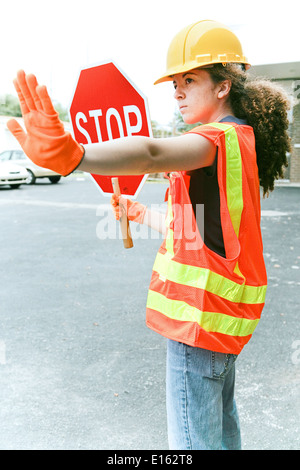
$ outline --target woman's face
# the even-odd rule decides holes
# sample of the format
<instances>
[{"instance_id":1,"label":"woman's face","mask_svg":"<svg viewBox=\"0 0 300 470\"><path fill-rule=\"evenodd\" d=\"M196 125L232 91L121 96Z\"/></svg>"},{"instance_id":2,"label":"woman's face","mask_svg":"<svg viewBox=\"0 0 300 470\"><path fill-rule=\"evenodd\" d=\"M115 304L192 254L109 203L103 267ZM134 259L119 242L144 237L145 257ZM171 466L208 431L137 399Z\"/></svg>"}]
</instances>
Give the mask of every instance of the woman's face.
<instances>
[{"instance_id":1,"label":"woman's face","mask_svg":"<svg viewBox=\"0 0 300 470\"><path fill-rule=\"evenodd\" d=\"M223 96L221 89L221 85L216 85L212 80L208 72L203 69L197 69L181 74L177 74L173 76L173 83L175 90L174 97L177 101L178 106L183 119L186 124L205 123L213 122L219 118L220 114L223 110L225 100L220 100Z\"/></svg>"}]
</instances>

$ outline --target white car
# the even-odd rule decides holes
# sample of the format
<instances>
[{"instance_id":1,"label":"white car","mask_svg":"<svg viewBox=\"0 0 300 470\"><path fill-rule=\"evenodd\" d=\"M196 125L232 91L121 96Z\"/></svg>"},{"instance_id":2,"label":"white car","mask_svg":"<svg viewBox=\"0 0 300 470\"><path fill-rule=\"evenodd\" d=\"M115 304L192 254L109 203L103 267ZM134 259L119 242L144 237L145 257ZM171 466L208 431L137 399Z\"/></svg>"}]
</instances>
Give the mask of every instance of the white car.
<instances>
[{"instance_id":1,"label":"white car","mask_svg":"<svg viewBox=\"0 0 300 470\"><path fill-rule=\"evenodd\" d=\"M26 184L28 177L28 173L26 169L18 165L14 164L10 162L0 162L0 185L9 185L12 189L16 189L22 184Z\"/></svg>"},{"instance_id":2,"label":"white car","mask_svg":"<svg viewBox=\"0 0 300 470\"><path fill-rule=\"evenodd\" d=\"M61 178L61 175L58 174L49 169L45 169L34 164L25 154L22 150L7 150L0 153L0 162L11 162L21 166L25 168L28 172L27 179L27 184L34 184L37 178L49 178L50 182L54 184L58 182Z\"/></svg>"}]
</instances>

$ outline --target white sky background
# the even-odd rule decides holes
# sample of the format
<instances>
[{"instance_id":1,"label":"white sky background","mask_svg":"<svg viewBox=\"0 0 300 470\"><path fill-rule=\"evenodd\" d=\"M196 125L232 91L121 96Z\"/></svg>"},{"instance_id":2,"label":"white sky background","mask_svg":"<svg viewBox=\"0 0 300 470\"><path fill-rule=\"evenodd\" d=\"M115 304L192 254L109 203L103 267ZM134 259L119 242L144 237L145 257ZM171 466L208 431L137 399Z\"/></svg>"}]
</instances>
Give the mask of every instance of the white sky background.
<instances>
[{"instance_id":1,"label":"white sky background","mask_svg":"<svg viewBox=\"0 0 300 470\"><path fill-rule=\"evenodd\" d=\"M14 0L10 2L3 0L1 6L0 41L1 55L0 96L6 94L15 94L12 82L17 70L22 68L28 73L34 73L41 84L46 84L52 98L66 107L70 106L80 68L110 60L114 60L148 98L151 118L164 125L171 121L175 108L173 97L173 89L170 83L154 86L153 82L165 71L165 60L169 43L178 31L189 24L202 19L211 19L219 21L230 27L238 36L242 44L244 53L252 64L272 63L300 61L300 0L285 0L285 2L276 2L268 0L253 0L249 2L238 0L150 0Z\"/></svg>"}]
</instances>

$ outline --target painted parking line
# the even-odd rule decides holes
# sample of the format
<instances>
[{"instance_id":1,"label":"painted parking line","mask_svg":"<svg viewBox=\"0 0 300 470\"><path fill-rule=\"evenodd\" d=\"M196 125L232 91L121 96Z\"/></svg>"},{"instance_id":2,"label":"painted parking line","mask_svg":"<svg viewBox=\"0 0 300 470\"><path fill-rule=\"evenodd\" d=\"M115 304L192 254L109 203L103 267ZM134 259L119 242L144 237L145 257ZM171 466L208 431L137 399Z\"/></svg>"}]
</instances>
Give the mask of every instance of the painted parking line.
<instances>
[{"instance_id":1,"label":"painted parking line","mask_svg":"<svg viewBox=\"0 0 300 470\"><path fill-rule=\"evenodd\" d=\"M19 200L11 199L5 198L7 199L0 199L0 205L10 204L15 205L27 205L34 206L51 207L55 207L73 209L91 209L95 210L100 208L101 209L107 209L111 208L111 204L92 204L82 203L64 202L60 202L37 200Z\"/></svg>"}]
</instances>

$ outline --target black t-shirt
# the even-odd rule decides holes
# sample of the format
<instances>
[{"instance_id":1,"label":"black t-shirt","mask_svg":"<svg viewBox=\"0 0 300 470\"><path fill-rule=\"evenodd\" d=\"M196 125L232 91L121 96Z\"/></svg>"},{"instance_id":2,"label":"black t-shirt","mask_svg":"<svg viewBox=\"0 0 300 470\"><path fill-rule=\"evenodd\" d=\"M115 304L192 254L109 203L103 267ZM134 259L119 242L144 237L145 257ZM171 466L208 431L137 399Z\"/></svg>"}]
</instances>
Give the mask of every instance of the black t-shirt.
<instances>
[{"instance_id":1,"label":"black t-shirt","mask_svg":"<svg viewBox=\"0 0 300 470\"><path fill-rule=\"evenodd\" d=\"M217 172L217 162L218 156L217 152L214 162L211 166L197 169L189 173L190 177L189 195L197 221L198 228L204 242L207 247L221 256L226 257L221 223L220 214L220 199ZM238 124L246 124L246 121L228 115L219 122L234 122Z\"/></svg>"}]
</instances>

